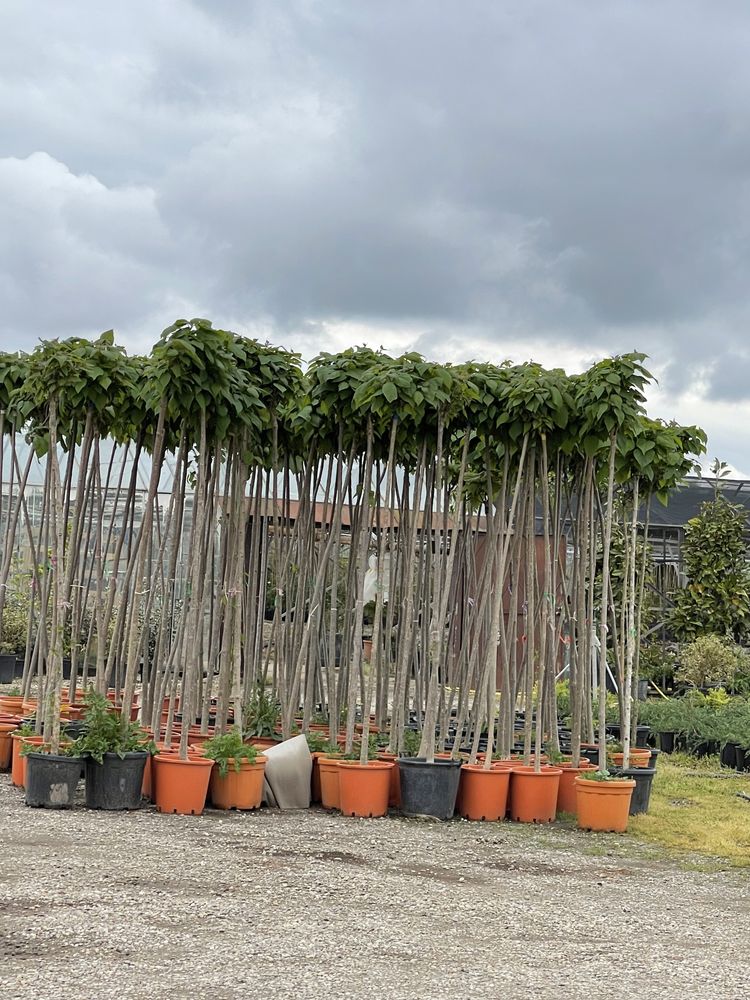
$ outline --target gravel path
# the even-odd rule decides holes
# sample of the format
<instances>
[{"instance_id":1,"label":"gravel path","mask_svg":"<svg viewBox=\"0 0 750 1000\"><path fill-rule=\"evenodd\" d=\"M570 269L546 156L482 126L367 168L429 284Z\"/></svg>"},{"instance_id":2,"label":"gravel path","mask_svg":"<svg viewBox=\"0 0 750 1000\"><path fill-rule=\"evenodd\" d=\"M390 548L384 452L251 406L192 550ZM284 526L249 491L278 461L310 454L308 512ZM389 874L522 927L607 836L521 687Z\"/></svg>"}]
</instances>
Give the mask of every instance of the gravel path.
<instances>
[{"instance_id":1,"label":"gravel path","mask_svg":"<svg viewBox=\"0 0 750 1000\"><path fill-rule=\"evenodd\" d=\"M357 821L313 810L301 813L207 814L200 818L161 816L150 808L134 815L30 810L5 776L0 777L0 994L4 999L77 1000L179 998L225 1000L261 998L392 998L396 1000L536 998L740 1000L750 995L750 877L744 873L690 871L620 837L584 835L573 830L459 822L443 824L397 819Z\"/></svg>"}]
</instances>

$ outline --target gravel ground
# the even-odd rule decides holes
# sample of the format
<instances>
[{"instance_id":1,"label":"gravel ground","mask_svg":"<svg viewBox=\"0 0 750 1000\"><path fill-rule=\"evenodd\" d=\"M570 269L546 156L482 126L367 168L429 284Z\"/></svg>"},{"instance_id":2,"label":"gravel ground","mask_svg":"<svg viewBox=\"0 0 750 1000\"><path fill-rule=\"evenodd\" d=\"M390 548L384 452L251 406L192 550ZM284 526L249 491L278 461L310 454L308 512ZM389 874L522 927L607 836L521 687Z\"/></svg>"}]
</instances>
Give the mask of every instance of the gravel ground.
<instances>
[{"instance_id":1,"label":"gravel ground","mask_svg":"<svg viewBox=\"0 0 750 1000\"><path fill-rule=\"evenodd\" d=\"M633 998L739 1000L750 995L750 879L746 873L694 871L623 838L509 824L432 823L394 818L362 822L320 812L225 814L212 811L199 818L160 815L150 808L134 814L31 811L5 775L0 779L0 994L4 999L201 998L416 998L506 998Z\"/></svg>"}]
</instances>

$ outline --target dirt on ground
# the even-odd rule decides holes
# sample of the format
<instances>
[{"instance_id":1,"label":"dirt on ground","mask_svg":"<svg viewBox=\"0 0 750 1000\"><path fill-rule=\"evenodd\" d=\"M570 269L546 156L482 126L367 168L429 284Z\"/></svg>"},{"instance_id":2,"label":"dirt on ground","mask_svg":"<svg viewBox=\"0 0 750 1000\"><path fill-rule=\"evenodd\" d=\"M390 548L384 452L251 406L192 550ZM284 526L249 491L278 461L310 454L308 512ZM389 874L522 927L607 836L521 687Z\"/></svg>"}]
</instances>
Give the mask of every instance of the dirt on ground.
<instances>
[{"instance_id":1,"label":"dirt on ground","mask_svg":"<svg viewBox=\"0 0 750 1000\"><path fill-rule=\"evenodd\" d=\"M162 816L149 807L137 813L32 810L5 776L0 776L0 994L4 1000L101 1000L307 998L393 998L397 1000L536 998L745 1000L750 994L750 876L747 872L702 870L619 836L586 834L566 828L403 819L355 820L311 810L286 814L266 809L248 814L208 811L201 817Z\"/></svg>"}]
</instances>

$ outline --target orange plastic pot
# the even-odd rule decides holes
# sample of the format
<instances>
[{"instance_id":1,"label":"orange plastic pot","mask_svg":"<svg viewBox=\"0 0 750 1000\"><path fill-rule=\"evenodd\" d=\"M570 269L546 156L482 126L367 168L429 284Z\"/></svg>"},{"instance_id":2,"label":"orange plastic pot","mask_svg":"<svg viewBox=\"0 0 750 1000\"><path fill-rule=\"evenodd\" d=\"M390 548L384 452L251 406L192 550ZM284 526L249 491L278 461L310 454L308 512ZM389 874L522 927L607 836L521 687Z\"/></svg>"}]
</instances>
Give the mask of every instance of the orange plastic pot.
<instances>
[{"instance_id":1,"label":"orange plastic pot","mask_svg":"<svg viewBox=\"0 0 750 1000\"><path fill-rule=\"evenodd\" d=\"M392 753L384 752L379 752L376 759L388 762L393 762L394 766L390 772L390 776L389 799L388 803L389 807L399 809L401 806L400 771L396 763L397 755Z\"/></svg>"},{"instance_id":2,"label":"orange plastic pot","mask_svg":"<svg viewBox=\"0 0 750 1000\"><path fill-rule=\"evenodd\" d=\"M339 761L337 758L322 756L318 761L321 795L321 803L324 808L334 810L340 809Z\"/></svg>"},{"instance_id":3,"label":"orange plastic pot","mask_svg":"<svg viewBox=\"0 0 750 1000\"><path fill-rule=\"evenodd\" d=\"M319 764L320 757L324 756L324 752L320 751L315 751L311 753L312 760L311 781L311 803L321 803L321 790Z\"/></svg>"},{"instance_id":4,"label":"orange plastic pot","mask_svg":"<svg viewBox=\"0 0 750 1000\"><path fill-rule=\"evenodd\" d=\"M149 753L146 760L143 777L141 792L142 797L152 800L152 784L153 772L152 757L150 753Z\"/></svg>"},{"instance_id":5,"label":"orange plastic pot","mask_svg":"<svg viewBox=\"0 0 750 1000\"><path fill-rule=\"evenodd\" d=\"M154 781L155 803L158 811L166 813L175 813L189 815L201 815L205 805L214 761L201 757L190 757L185 761L176 754L157 754L152 761Z\"/></svg>"},{"instance_id":6,"label":"orange plastic pot","mask_svg":"<svg viewBox=\"0 0 750 1000\"><path fill-rule=\"evenodd\" d=\"M533 766L516 765L511 771L510 790L510 814L512 819L518 822L537 823L550 823L556 818L557 799L561 769L547 766L536 772Z\"/></svg>"},{"instance_id":7,"label":"orange plastic pot","mask_svg":"<svg viewBox=\"0 0 750 1000\"><path fill-rule=\"evenodd\" d=\"M486 769L481 764L464 764L461 768L461 776L458 797L458 814L467 819L493 821L504 819L506 814L511 771L506 768L493 768Z\"/></svg>"},{"instance_id":8,"label":"orange plastic pot","mask_svg":"<svg viewBox=\"0 0 750 1000\"><path fill-rule=\"evenodd\" d=\"M25 787L26 781L26 758L21 755L21 750L24 744L30 744L34 746L40 746L44 743L43 736L23 736L19 734L12 734L12 747L11 780L12 784L18 787Z\"/></svg>"},{"instance_id":9,"label":"orange plastic pot","mask_svg":"<svg viewBox=\"0 0 750 1000\"><path fill-rule=\"evenodd\" d=\"M577 816L577 799L575 783L575 778L585 770L594 770L595 766L586 761L575 767L571 765L560 765L561 772L559 783L556 813L566 813Z\"/></svg>"},{"instance_id":10,"label":"orange plastic pot","mask_svg":"<svg viewBox=\"0 0 750 1000\"><path fill-rule=\"evenodd\" d=\"M575 781L578 823L579 828L592 831L611 832L625 832L628 826L630 802L636 783L634 779L626 779L606 781L596 781L577 776Z\"/></svg>"},{"instance_id":11,"label":"orange plastic pot","mask_svg":"<svg viewBox=\"0 0 750 1000\"><path fill-rule=\"evenodd\" d=\"M388 810L390 783L390 772L395 766L393 761L373 760L364 764L354 761L339 761L339 790L341 811L344 815L365 818L385 816Z\"/></svg>"},{"instance_id":12,"label":"orange plastic pot","mask_svg":"<svg viewBox=\"0 0 750 1000\"><path fill-rule=\"evenodd\" d=\"M16 716L22 715L22 709L24 701L23 697L19 696L4 695L0 695L0 713Z\"/></svg>"},{"instance_id":13,"label":"orange plastic pot","mask_svg":"<svg viewBox=\"0 0 750 1000\"><path fill-rule=\"evenodd\" d=\"M644 750L632 748L630 752L630 766L637 768L648 768L650 761L650 750ZM612 756L612 761L615 767L622 768L624 761L624 753L614 753Z\"/></svg>"},{"instance_id":14,"label":"orange plastic pot","mask_svg":"<svg viewBox=\"0 0 750 1000\"><path fill-rule=\"evenodd\" d=\"M277 745L282 742L281 738L276 739L269 737L259 737L255 738L251 738L248 742L259 750L268 749Z\"/></svg>"},{"instance_id":15,"label":"orange plastic pot","mask_svg":"<svg viewBox=\"0 0 750 1000\"><path fill-rule=\"evenodd\" d=\"M17 722L0 722L0 771L6 771L11 767L12 749L12 743L11 734L17 727Z\"/></svg>"},{"instance_id":16,"label":"orange plastic pot","mask_svg":"<svg viewBox=\"0 0 750 1000\"><path fill-rule=\"evenodd\" d=\"M222 809L253 810L261 805L263 793L263 784L266 758L261 755L252 763L246 760L240 760L239 771L235 770L235 762L229 759L227 773L223 777L219 772L219 766L215 763L211 774L209 789L211 802L215 808Z\"/></svg>"}]
</instances>

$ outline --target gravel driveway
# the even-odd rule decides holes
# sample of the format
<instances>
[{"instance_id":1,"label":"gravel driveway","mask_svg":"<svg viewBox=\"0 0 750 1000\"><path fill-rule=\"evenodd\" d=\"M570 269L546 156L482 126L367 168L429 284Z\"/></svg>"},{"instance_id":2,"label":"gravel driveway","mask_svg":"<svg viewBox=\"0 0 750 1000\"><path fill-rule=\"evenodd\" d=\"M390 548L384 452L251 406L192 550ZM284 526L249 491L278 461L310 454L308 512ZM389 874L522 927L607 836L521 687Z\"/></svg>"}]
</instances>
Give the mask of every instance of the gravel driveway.
<instances>
[{"instance_id":1,"label":"gravel driveway","mask_svg":"<svg viewBox=\"0 0 750 1000\"><path fill-rule=\"evenodd\" d=\"M573 830L455 822L443 824L395 819L364 821L326 815L322 812L223 814L212 811L199 818L161 816L150 808L135 814L31 811L4 775L0 779L0 987L3 1000L202 998L419 998L543 998L740 1000L750 995L750 878L747 873L693 871L620 837L584 835Z\"/></svg>"}]
</instances>

